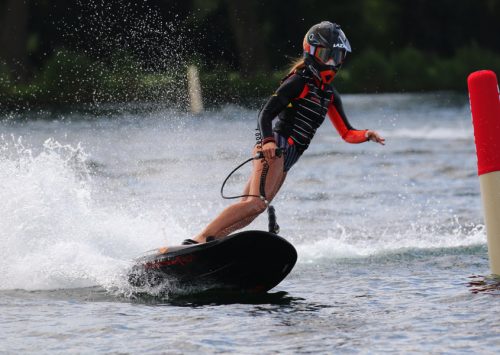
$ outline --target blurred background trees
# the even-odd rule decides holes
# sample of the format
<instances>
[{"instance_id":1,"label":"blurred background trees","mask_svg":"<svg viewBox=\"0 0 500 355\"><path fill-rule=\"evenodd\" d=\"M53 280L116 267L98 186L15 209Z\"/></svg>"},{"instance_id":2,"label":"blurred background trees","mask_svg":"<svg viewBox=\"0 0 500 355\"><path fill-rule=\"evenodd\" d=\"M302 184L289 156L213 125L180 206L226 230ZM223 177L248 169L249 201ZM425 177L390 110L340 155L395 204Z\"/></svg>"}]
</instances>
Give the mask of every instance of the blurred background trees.
<instances>
[{"instance_id":1,"label":"blurred background trees","mask_svg":"<svg viewBox=\"0 0 500 355\"><path fill-rule=\"evenodd\" d=\"M140 0L0 0L0 95L3 103L117 101L170 99L176 86L183 85L185 65L194 63L201 67L204 90L209 100L227 101L268 94L276 86L292 59L301 55L303 35L310 26L322 20L336 21L341 24L353 47L353 51L335 83L341 91L354 92L448 90L465 90L465 75L474 70L488 68L500 72L500 0L419 0L407 1L385 0L355 0L345 1L323 0Z\"/></svg>"}]
</instances>

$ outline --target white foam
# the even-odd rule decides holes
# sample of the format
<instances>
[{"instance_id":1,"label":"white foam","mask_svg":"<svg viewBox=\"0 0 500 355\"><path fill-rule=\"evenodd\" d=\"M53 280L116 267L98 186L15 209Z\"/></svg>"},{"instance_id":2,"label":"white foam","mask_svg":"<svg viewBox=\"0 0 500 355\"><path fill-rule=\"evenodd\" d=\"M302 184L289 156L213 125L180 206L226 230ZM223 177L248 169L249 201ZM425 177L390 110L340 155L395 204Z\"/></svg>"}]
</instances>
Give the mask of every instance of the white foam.
<instances>
[{"instance_id":1,"label":"white foam","mask_svg":"<svg viewBox=\"0 0 500 355\"><path fill-rule=\"evenodd\" d=\"M97 205L92 197L95 187L85 165L87 157L81 146L62 145L51 139L47 140L36 154L33 149L24 146L21 139L0 137L0 241L0 289L50 289L80 287L99 285L107 289L120 288L124 283L124 274L132 258L145 250L164 245L166 241L165 225L176 228L174 221L165 221L166 216L156 215L151 211L140 214L132 213L122 206L105 207Z\"/></svg>"},{"instance_id":2,"label":"white foam","mask_svg":"<svg viewBox=\"0 0 500 355\"><path fill-rule=\"evenodd\" d=\"M444 248L468 247L485 244L486 240L485 229L483 225L478 225L472 228L463 228L454 221L455 227L443 233L435 230L417 226L411 226L406 230L402 231L394 230L386 230L382 232L366 231L356 234L349 232L342 226L338 225L328 233L327 237L310 243L305 243L297 245L300 263L314 263L320 260L329 260L351 258L358 258L391 254L411 249L430 250Z\"/></svg>"}]
</instances>

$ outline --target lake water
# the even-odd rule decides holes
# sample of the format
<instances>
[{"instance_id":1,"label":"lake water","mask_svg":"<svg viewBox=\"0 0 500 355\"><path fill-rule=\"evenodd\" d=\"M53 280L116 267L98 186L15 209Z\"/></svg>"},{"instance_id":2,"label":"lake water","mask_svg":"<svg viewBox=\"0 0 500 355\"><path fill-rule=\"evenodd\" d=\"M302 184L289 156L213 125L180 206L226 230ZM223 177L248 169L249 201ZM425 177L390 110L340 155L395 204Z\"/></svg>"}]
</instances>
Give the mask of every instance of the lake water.
<instances>
[{"instance_id":1,"label":"lake water","mask_svg":"<svg viewBox=\"0 0 500 355\"><path fill-rule=\"evenodd\" d=\"M344 95L344 104L353 127L377 129L388 141L385 147L372 143L353 145L342 142L328 119L319 130L311 146L289 174L280 194L274 201L282 235L297 247L299 257L296 267L282 283L265 295L250 297L202 297L178 294L175 289L159 296L154 289L139 297L125 279L133 258L150 249L178 243L196 233L229 203L218 196L221 182L236 165L249 157L254 138L257 110L228 105L196 116L159 106L105 107L95 111L17 113L3 118L0 129L0 353L98 353L191 353L195 352L282 353L496 353L500 352L499 292L471 292L470 282L489 274L486 239L482 216L474 143L467 97L443 93L417 94ZM250 170L246 166L230 180L226 193L239 193ZM248 229L267 229L267 218L263 214Z\"/></svg>"}]
</instances>

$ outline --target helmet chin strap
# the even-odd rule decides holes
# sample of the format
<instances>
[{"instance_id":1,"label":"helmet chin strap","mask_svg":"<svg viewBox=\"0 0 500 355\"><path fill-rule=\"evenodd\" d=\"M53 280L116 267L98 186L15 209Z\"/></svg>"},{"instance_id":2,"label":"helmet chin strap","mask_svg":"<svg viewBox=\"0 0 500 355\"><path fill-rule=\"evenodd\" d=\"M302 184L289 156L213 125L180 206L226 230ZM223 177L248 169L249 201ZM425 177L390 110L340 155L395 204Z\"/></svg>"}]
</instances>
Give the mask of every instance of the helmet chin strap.
<instances>
[{"instance_id":1,"label":"helmet chin strap","mask_svg":"<svg viewBox=\"0 0 500 355\"><path fill-rule=\"evenodd\" d=\"M336 73L333 69L329 69L320 71L316 67L313 62L314 59L313 59L308 56L305 59L305 63L310 70L317 79L322 83L326 84L330 84L333 80L336 74Z\"/></svg>"},{"instance_id":2,"label":"helmet chin strap","mask_svg":"<svg viewBox=\"0 0 500 355\"><path fill-rule=\"evenodd\" d=\"M335 76L335 71L330 69L330 70L321 71L320 73L321 77L321 80L323 83L330 84L333 80Z\"/></svg>"}]
</instances>

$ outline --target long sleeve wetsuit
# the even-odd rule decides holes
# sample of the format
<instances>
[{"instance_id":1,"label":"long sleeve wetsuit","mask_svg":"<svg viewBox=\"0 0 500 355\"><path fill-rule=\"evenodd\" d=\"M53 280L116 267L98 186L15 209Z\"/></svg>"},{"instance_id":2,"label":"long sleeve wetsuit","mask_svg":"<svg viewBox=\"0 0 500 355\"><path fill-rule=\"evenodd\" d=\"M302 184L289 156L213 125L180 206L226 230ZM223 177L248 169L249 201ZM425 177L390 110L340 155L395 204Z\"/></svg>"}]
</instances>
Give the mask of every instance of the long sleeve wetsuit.
<instances>
[{"instance_id":1,"label":"long sleeve wetsuit","mask_svg":"<svg viewBox=\"0 0 500 355\"><path fill-rule=\"evenodd\" d=\"M293 145L300 156L307 149L316 131L323 122L327 114L341 137L349 143L359 143L367 141L366 130L356 130L350 124L345 114L340 96L333 86L329 85L319 86L316 80L306 68L289 76L267 102L260 113L258 122L263 138L262 143L276 140L275 133L285 138L288 144ZM272 122L277 116L278 120L273 129Z\"/></svg>"}]
</instances>

